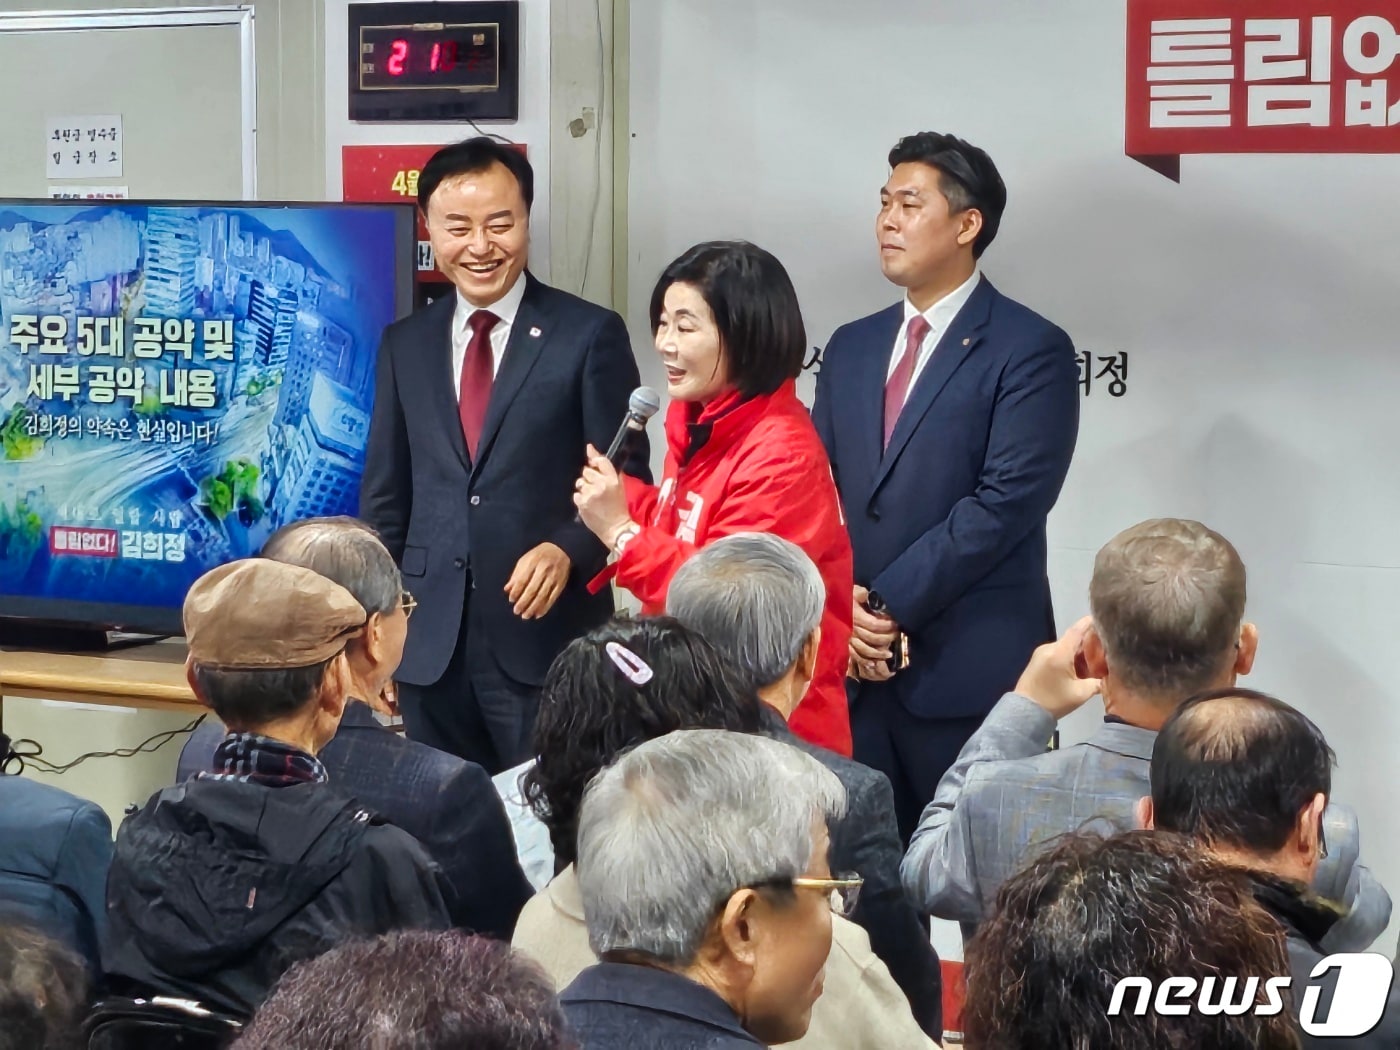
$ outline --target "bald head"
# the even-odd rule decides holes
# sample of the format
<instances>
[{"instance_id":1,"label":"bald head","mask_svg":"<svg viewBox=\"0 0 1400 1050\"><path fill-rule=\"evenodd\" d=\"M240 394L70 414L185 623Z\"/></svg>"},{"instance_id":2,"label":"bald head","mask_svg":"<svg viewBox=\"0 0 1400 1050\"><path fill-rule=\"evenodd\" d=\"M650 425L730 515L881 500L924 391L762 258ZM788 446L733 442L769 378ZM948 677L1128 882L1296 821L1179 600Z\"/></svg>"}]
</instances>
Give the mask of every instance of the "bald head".
<instances>
[{"instance_id":1,"label":"bald head","mask_svg":"<svg viewBox=\"0 0 1400 1050\"><path fill-rule=\"evenodd\" d=\"M1244 613L1246 594L1245 569L1237 551L1224 537L1196 521L1168 518L1144 521L1120 533L1097 553L1090 588L1090 604L1096 633L1102 641L1111 675L1136 693L1150 699L1173 704L1198 691L1218 685L1233 664Z\"/></svg>"},{"instance_id":2,"label":"bald head","mask_svg":"<svg viewBox=\"0 0 1400 1050\"><path fill-rule=\"evenodd\" d=\"M1150 774L1154 826L1189 834L1218 846L1268 855L1282 849L1297 826L1300 813L1319 795L1330 795L1334 756L1320 730L1300 712L1276 698L1252 690L1228 689L1202 694L1183 703L1164 724L1154 743Z\"/></svg>"}]
</instances>

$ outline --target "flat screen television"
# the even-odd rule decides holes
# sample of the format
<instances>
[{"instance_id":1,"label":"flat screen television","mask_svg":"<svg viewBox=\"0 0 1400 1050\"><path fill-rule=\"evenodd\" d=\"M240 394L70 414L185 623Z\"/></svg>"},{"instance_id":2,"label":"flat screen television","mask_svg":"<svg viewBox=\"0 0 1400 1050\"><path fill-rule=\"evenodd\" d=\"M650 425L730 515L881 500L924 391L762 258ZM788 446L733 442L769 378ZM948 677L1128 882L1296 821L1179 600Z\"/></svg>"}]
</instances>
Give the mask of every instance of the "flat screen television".
<instances>
[{"instance_id":1,"label":"flat screen television","mask_svg":"<svg viewBox=\"0 0 1400 1050\"><path fill-rule=\"evenodd\" d=\"M256 553L273 529L301 517L356 513L380 331L412 308L415 238L411 205L0 200L0 629L44 622L166 634L181 633L180 608L190 583L217 564Z\"/></svg>"}]
</instances>

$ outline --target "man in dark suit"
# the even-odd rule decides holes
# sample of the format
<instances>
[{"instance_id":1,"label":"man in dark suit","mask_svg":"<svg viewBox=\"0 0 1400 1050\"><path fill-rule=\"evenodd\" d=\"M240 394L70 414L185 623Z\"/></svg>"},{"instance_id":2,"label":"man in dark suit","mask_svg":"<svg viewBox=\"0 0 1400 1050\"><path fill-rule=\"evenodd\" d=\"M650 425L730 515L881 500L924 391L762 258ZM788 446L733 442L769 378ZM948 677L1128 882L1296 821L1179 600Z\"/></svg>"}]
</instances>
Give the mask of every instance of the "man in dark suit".
<instances>
[{"instance_id":1,"label":"man in dark suit","mask_svg":"<svg viewBox=\"0 0 1400 1050\"><path fill-rule=\"evenodd\" d=\"M1056 637L1046 570L1046 520L1067 472L1078 432L1078 388L1074 348L1065 332L997 291L978 271L977 261L996 234L1006 199L1005 186L987 153L953 136L923 132L901 140L891 152L877 225L882 269L888 279L906 290L904 302L839 328L826 346L812 416L830 457L850 529L855 558L854 631L851 643L852 723L855 757L891 776L900 830L906 842L944 772L997 698L1012 687L1034 647Z\"/></svg>"},{"instance_id":2,"label":"man in dark suit","mask_svg":"<svg viewBox=\"0 0 1400 1050\"><path fill-rule=\"evenodd\" d=\"M397 682L408 736L500 772L528 758L539 686L551 661L567 642L607 619L613 610L609 592L590 596L585 585L605 565L607 550L574 515L572 496L588 443L607 448L640 375L620 316L535 280L526 270L533 173L523 153L485 137L440 149L419 174L419 197L438 266L457 292L389 327L383 336L361 497L361 516L379 531L422 607L407 640ZM649 481L647 442L634 442L627 470Z\"/></svg>"},{"instance_id":3,"label":"man in dark suit","mask_svg":"<svg viewBox=\"0 0 1400 1050\"><path fill-rule=\"evenodd\" d=\"M335 735L317 756L337 789L415 837L437 863L452 891L447 903L454 926L509 940L523 905L534 892L520 869L509 821L490 777L480 766L404 738L380 725L367 703L350 700ZM320 518L293 523L276 532L265 545L260 556L309 568L347 589L370 615L365 630L347 643L346 658L355 686L352 694L377 703L398 665L413 599L402 588L399 572L384 546L364 524L349 518ZM181 752L176 775L179 783L212 768L214 753L226 733L218 722L210 718L191 735Z\"/></svg>"},{"instance_id":4,"label":"man in dark suit","mask_svg":"<svg viewBox=\"0 0 1400 1050\"><path fill-rule=\"evenodd\" d=\"M908 999L916 1021L931 1037L942 1039L941 980L939 961L925 928L903 890L899 873L903 851L896 826L890 781L883 773L797 737L786 723L815 676L826 590L819 570L802 549L772 534L736 533L700 548L675 574L668 589L667 612L710 642L731 661L743 682L761 699L766 734L807 752L838 776L847 794L847 813L829 828L831 865L856 871L865 880L852 920L866 929L872 947Z\"/></svg>"}]
</instances>

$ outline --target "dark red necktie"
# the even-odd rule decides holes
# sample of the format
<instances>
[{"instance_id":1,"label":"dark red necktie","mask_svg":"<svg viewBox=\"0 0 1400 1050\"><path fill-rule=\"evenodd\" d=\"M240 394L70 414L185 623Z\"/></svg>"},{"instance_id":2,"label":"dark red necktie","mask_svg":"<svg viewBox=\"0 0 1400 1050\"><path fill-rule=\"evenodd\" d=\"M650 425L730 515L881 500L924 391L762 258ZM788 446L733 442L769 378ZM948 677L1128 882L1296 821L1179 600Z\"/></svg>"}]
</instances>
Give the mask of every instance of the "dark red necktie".
<instances>
[{"instance_id":1,"label":"dark red necktie","mask_svg":"<svg viewBox=\"0 0 1400 1050\"><path fill-rule=\"evenodd\" d=\"M477 310L470 316L468 323L471 333L463 361L459 383L459 415L469 455L474 461L490 397L493 380L493 361L490 333L500 319L488 310Z\"/></svg>"},{"instance_id":2,"label":"dark red necktie","mask_svg":"<svg viewBox=\"0 0 1400 1050\"><path fill-rule=\"evenodd\" d=\"M883 447L887 448L901 410L906 400L922 342L931 330L931 325L921 313L912 318L908 325L904 352L886 383L884 401L884 430Z\"/></svg>"}]
</instances>

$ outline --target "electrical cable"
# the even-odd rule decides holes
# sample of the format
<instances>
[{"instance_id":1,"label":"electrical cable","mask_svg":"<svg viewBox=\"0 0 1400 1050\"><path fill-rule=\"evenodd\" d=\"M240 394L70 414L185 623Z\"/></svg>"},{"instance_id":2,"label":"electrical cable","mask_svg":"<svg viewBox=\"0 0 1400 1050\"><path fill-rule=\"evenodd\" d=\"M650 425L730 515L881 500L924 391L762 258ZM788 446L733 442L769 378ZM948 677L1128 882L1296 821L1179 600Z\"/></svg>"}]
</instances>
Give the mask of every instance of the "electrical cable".
<instances>
[{"instance_id":1,"label":"electrical cable","mask_svg":"<svg viewBox=\"0 0 1400 1050\"><path fill-rule=\"evenodd\" d=\"M152 753L178 736L193 733L208 715L202 714L185 726L155 734L136 746L108 751L96 751L83 754L66 763L54 764L43 757L43 746L31 739L11 739L0 735L0 774L23 773L26 767L31 767L37 771L60 776L91 758L129 758L141 753Z\"/></svg>"}]
</instances>

